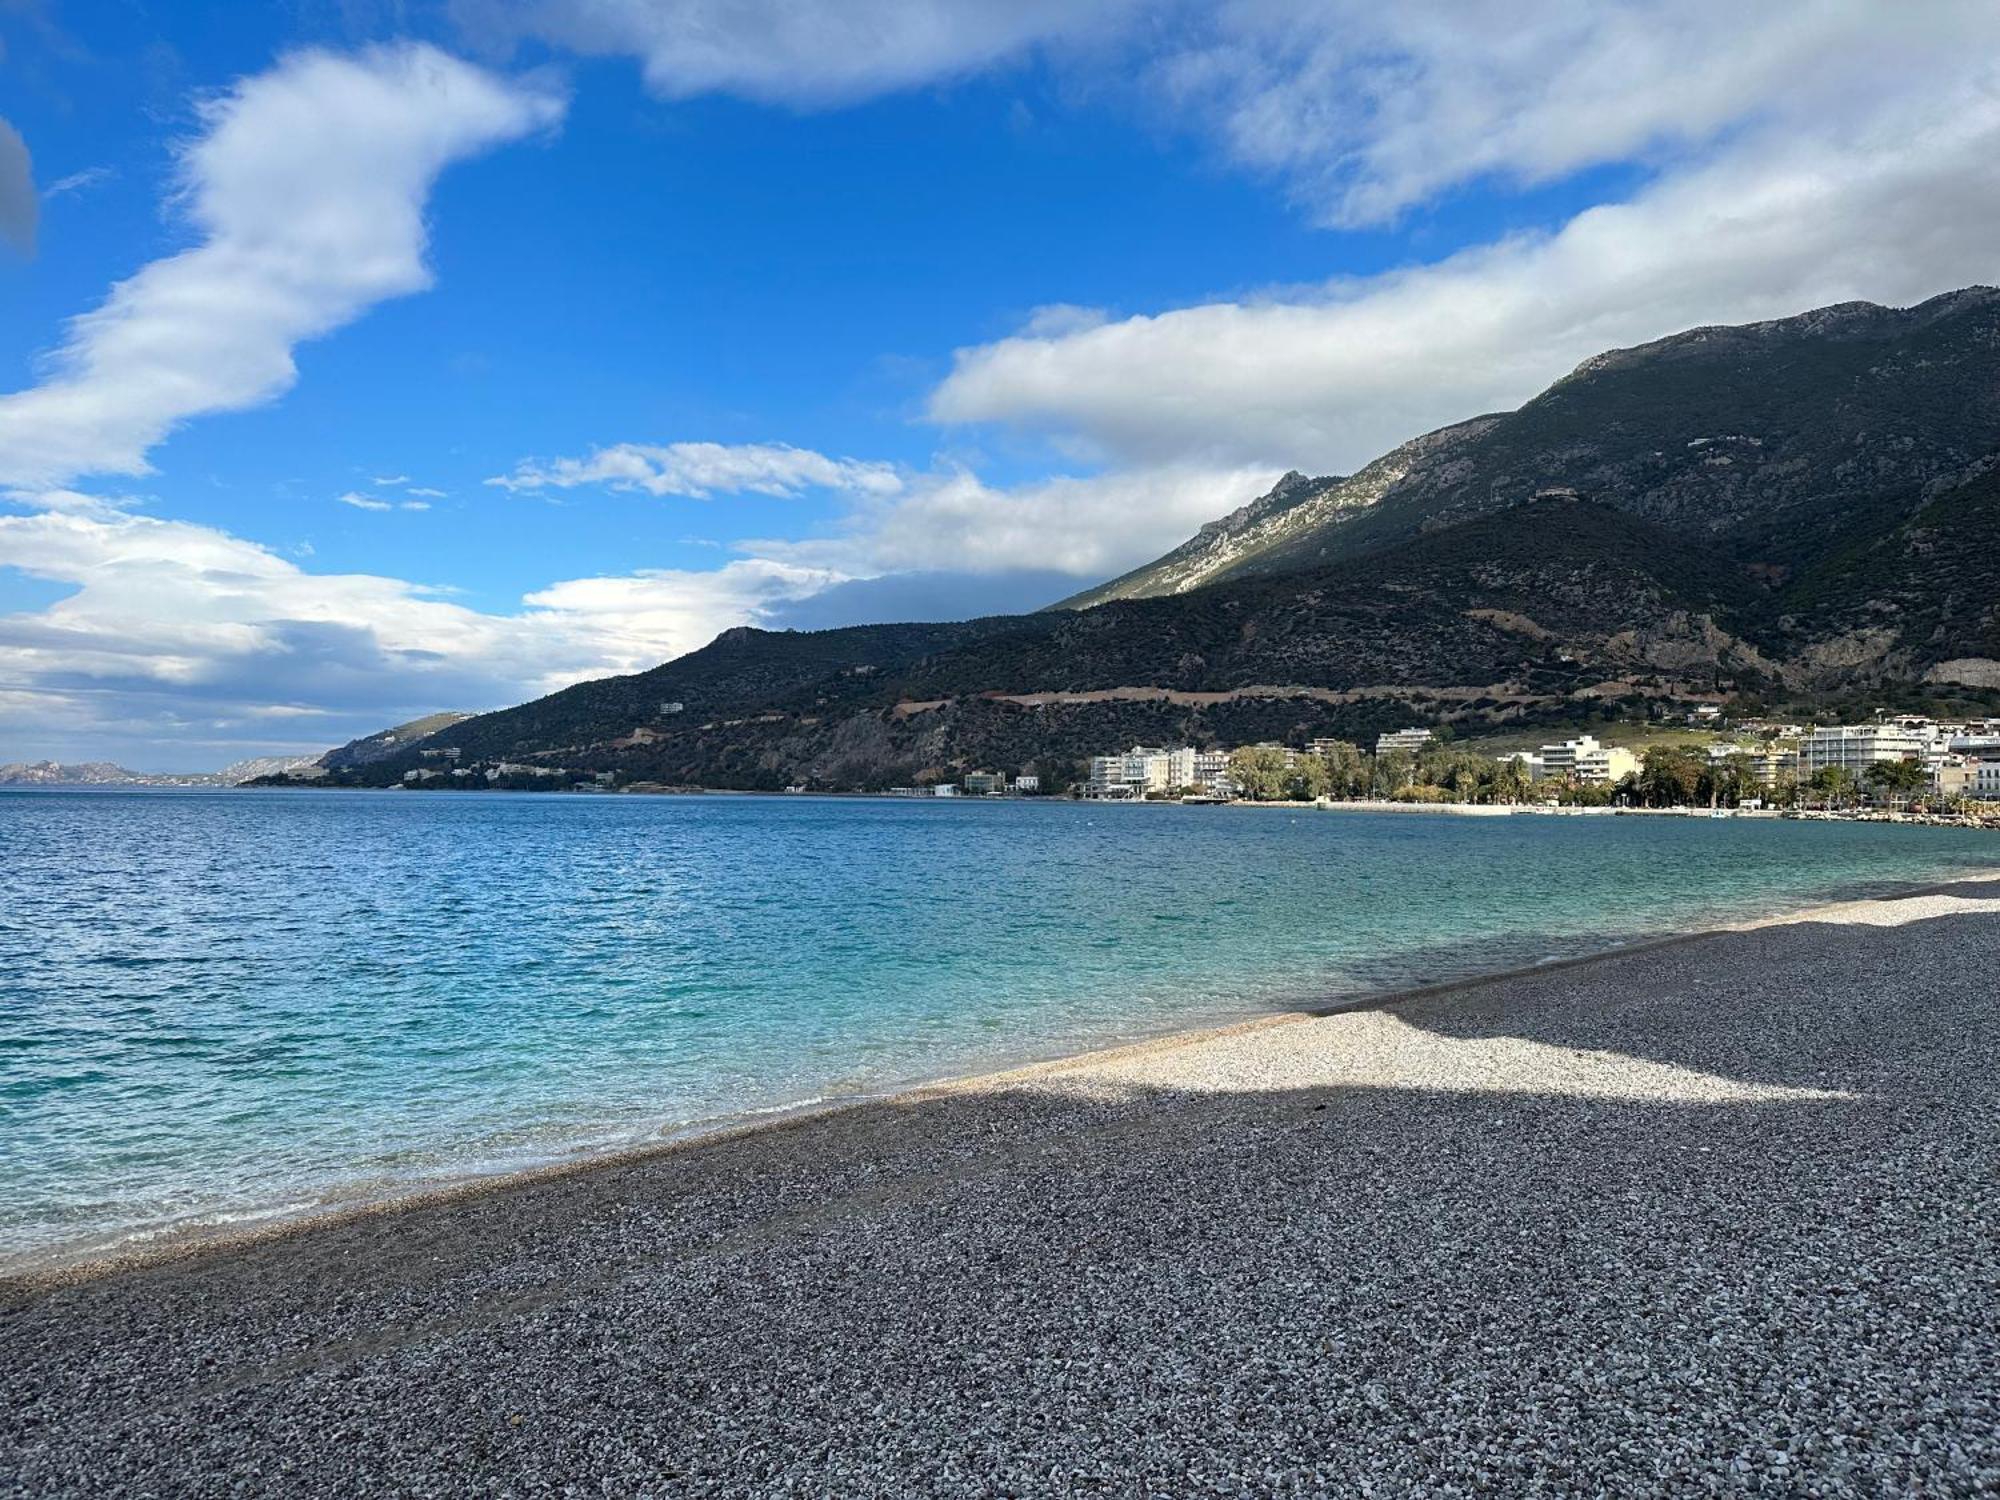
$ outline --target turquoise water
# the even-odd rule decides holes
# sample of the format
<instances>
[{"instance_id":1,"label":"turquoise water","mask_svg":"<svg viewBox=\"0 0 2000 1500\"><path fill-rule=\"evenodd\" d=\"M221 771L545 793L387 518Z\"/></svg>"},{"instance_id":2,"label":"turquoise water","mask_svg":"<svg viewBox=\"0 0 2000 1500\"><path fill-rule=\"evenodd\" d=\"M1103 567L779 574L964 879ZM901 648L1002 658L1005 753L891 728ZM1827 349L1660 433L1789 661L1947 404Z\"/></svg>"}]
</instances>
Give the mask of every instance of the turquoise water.
<instances>
[{"instance_id":1,"label":"turquoise water","mask_svg":"<svg viewBox=\"0 0 2000 1500\"><path fill-rule=\"evenodd\" d=\"M2000 865L2000 839L1955 831L1709 819L1429 817L1241 809L728 797L657 798L482 794L0 792L0 1258L146 1236L168 1227L250 1219L472 1172L508 1169L802 1101L842 1097L1274 1008L1493 969L1886 885Z\"/></svg>"}]
</instances>

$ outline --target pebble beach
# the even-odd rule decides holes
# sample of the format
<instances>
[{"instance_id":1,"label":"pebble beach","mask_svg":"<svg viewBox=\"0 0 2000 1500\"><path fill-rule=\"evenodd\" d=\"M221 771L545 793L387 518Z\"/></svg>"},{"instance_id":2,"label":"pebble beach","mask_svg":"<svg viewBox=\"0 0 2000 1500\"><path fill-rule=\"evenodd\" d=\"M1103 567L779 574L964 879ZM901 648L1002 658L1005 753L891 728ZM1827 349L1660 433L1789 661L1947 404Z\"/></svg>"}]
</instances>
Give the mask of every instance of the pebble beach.
<instances>
[{"instance_id":1,"label":"pebble beach","mask_svg":"<svg viewBox=\"0 0 2000 1500\"><path fill-rule=\"evenodd\" d=\"M1316 1015L1303 1013L938 1087L609 1163L132 1266L12 1281L0 1293L0 1494L961 1495L1990 1494L2000 1479L2000 875Z\"/></svg>"}]
</instances>

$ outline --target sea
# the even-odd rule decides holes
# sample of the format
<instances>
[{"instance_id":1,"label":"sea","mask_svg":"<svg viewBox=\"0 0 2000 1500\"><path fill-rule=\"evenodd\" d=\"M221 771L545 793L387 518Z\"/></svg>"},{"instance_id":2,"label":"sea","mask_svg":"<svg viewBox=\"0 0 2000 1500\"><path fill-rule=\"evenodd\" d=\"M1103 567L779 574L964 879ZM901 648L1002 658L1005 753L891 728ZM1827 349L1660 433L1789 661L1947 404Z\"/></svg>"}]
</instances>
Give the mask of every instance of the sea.
<instances>
[{"instance_id":1,"label":"sea","mask_svg":"<svg viewBox=\"0 0 2000 1500\"><path fill-rule=\"evenodd\" d=\"M1331 1004L2000 866L2000 840L1977 832L1841 823L1666 817L1471 817L1037 801L402 792L25 790L0 792L0 1270L119 1251L628 1148L768 1114L1291 1008Z\"/></svg>"}]
</instances>

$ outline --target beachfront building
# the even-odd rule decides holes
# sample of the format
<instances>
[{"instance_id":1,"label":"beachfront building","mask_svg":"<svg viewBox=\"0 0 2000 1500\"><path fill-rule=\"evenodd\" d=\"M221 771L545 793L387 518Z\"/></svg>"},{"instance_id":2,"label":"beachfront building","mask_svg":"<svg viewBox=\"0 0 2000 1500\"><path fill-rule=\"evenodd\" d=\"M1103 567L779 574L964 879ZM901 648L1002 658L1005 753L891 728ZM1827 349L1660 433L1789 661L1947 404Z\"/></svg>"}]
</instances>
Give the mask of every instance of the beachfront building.
<instances>
[{"instance_id":1,"label":"beachfront building","mask_svg":"<svg viewBox=\"0 0 2000 1500\"><path fill-rule=\"evenodd\" d=\"M1377 738L1375 752L1378 756L1391 751L1403 751L1413 754L1419 753L1434 742L1435 736L1431 729L1419 727L1383 733Z\"/></svg>"},{"instance_id":2,"label":"beachfront building","mask_svg":"<svg viewBox=\"0 0 2000 1500\"><path fill-rule=\"evenodd\" d=\"M1973 796L1980 762L1963 755L1949 753L1931 760L1927 765L1931 792L1941 799L1950 800Z\"/></svg>"},{"instance_id":3,"label":"beachfront building","mask_svg":"<svg viewBox=\"0 0 2000 1500\"><path fill-rule=\"evenodd\" d=\"M963 780L963 790L968 795L991 796L1002 795L1007 789L1007 778L1003 773L976 771L968 773Z\"/></svg>"},{"instance_id":4,"label":"beachfront building","mask_svg":"<svg viewBox=\"0 0 2000 1500\"><path fill-rule=\"evenodd\" d=\"M1502 766L1510 762L1519 764L1530 782L1537 782L1543 779L1546 769L1545 762L1539 754L1523 750L1496 758Z\"/></svg>"},{"instance_id":5,"label":"beachfront building","mask_svg":"<svg viewBox=\"0 0 2000 1500\"><path fill-rule=\"evenodd\" d=\"M1209 795L1234 796L1234 786L1230 776L1230 752L1222 749L1197 750L1193 756L1192 775L1188 784L1195 791Z\"/></svg>"},{"instance_id":6,"label":"beachfront building","mask_svg":"<svg viewBox=\"0 0 2000 1500\"><path fill-rule=\"evenodd\" d=\"M1012 789L1016 795L1037 795L1041 792L1039 776L1034 774L1019 774L1013 780Z\"/></svg>"},{"instance_id":7,"label":"beachfront building","mask_svg":"<svg viewBox=\"0 0 2000 1500\"><path fill-rule=\"evenodd\" d=\"M960 795L960 788L954 783L938 783L931 788L931 796L945 798L952 798Z\"/></svg>"},{"instance_id":8,"label":"beachfront building","mask_svg":"<svg viewBox=\"0 0 2000 1500\"><path fill-rule=\"evenodd\" d=\"M1136 747L1121 754L1093 757L1085 795L1106 800L1129 800L1153 794L1164 795L1199 788L1227 771L1227 752L1201 752L1191 746L1173 747Z\"/></svg>"},{"instance_id":9,"label":"beachfront building","mask_svg":"<svg viewBox=\"0 0 2000 1500\"><path fill-rule=\"evenodd\" d=\"M1801 742L1798 765L1801 776L1808 777L1823 769L1834 767L1848 771L1857 781L1864 778L1872 764L1900 760L1928 760L1932 744L1930 728L1920 728L1893 721L1866 725L1824 726L1813 729Z\"/></svg>"},{"instance_id":10,"label":"beachfront building","mask_svg":"<svg viewBox=\"0 0 2000 1500\"><path fill-rule=\"evenodd\" d=\"M1561 743L1541 746L1539 753L1543 771L1535 780L1567 776L1580 785L1600 785L1613 784L1636 772L1641 764L1637 755L1623 748L1605 746L1587 734Z\"/></svg>"},{"instance_id":11,"label":"beachfront building","mask_svg":"<svg viewBox=\"0 0 2000 1500\"><path fill-rule=\"evenodd\" d=\"M2000 755L1993 755L1971 762L1966 795L1978 801L2000 801Z\"/></svg>"},{"instance_id":12,"label":"beachfront building","mask_svg":"<svg viewBox=\"0 0 2000 1500\"><path fill-rule=\"evenodd\" d=\"M1798 768L1798 755L1796 751L1763 745L1719 744L1708 747L1707 755L1711 765L1721 765L1741 756L1746 763L1750 774L1759 785L1767 788L1775 786L1780 775L1795 774Z\"/></svg>"},{"instance_id":13,"label":"beachfront building","mask_svg":"<svg viewBox=\"0 0 2000 1500\"><path fill-rule=\"evenodd\" d=\"M1104 800L1126 800L1142 798L1149 793L1165 793L1170 783L1172 751L1163 748L1135 747L1121 754L1093 757L1086 795Z\"/></svg>"}]
</instances>

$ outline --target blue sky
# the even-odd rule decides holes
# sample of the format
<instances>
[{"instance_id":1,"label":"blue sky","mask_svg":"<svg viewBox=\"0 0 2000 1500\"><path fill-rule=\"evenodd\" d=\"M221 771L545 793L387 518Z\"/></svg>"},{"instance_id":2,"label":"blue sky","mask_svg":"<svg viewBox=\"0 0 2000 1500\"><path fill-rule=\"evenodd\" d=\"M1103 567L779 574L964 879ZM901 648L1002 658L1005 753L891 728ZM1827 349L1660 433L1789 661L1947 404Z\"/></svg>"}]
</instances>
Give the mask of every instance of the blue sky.
<instances>
[{"instance_id":1,"label":"blue sky","mask_svg":"<svg viewBox=\"0 0 2000 1500\"><path fill-rule=\"evenodd\" d=\"M0 759L108 757L163 768L320 747L435 707L489 707L692 649L729 624L797 627L1031 607L1150 557L1292 468L1343 471L1440 422L1520 401L1600 347L1857 296L1902 302L1992 275L1997 131L1987 7L1940 4L1911 26L1831 2L1764 17L1712 4L1526 5L1509 37L1473 40L1445 2L1385 19L1366 6L856 4L836 17L779 0L545 0L545 4L205 4L0 6L0 300L0 725Z\"/></svg>"}]
</instances>

